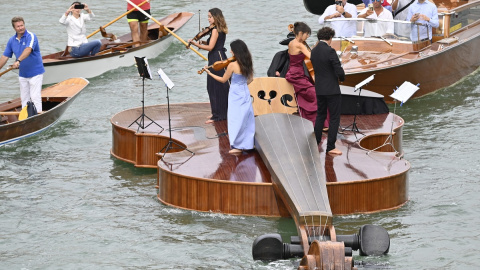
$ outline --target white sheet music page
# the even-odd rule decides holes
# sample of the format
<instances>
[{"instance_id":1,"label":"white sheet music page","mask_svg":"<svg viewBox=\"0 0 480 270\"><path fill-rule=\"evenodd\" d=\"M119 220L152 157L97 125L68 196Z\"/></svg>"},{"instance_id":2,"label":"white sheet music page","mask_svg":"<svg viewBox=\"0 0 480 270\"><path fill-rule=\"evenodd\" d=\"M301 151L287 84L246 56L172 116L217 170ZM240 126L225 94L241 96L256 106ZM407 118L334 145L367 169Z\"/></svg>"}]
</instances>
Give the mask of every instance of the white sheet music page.
<instances>
[{"instance_id":1,"label":"white sheet music page","mask_svg":"<svg viewBox=\"0 0 480 270\"><path fill-rule=\"evenodd\" d=\"M407 81L405 81L390 97L403 103L405 103L419 88L419 87Z\"/></svg>"},{"instance_id":2,"label":"white sheet music page","mask_svg":"<svg viewBox=\"0 0 480 270\"><path fill-rule=\"evenodd\" d=\"M158 73L160 77L164 82L167 88L172 89L174 86L174 84L168 77L161 68L159 68Z\"/></svg>"}]
</instances>

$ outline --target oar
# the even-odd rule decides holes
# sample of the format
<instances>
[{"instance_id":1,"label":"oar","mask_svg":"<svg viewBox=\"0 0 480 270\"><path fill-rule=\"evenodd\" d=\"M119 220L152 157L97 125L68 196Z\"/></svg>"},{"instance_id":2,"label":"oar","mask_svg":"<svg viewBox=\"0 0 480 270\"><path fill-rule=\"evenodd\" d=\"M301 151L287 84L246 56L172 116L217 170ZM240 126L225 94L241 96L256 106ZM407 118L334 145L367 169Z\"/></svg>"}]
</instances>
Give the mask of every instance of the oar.
<instances>
[{"instance_id":1,"label":"oar","mask_svg":"<svg viewBox=\"0 0 480 270\"><path fill-rule=\"evenodd\" d=\"M20 114L19 110L18 112L0 112L0 115L19 115Z\"/></svg>"},{"instance_id":2,"label":"oar","mask_svg":"<svg viewBox=\"0 0 480 270\"><path fill-rule=\"evenodd\" d=\"M132 9L128 11L121 15L117 18L108 23L101 27L104 28L105 28L122 18L132 12L136 10L134 9ZM94 32L87 36L87 38L89 38L94 35L98 33L101 30L99 29L95 31ZM151 0L145 0L145 1L139 4L138 6L141 6L146 3L150 1Z\"/></svg>"},{"instance_id":3,"label":"oar","mask_svg":"<svg viewBox=\"0 0 480 270\"><path fill-rule=\"evenodd\" d=\"M144 11L144 10L140 8L132 2L129 0L125 0L129 3L139 11L143 13L143 14L151 19L156 23L161 26L163 25L149 14ZM175 37L180 41L186 46L188 46L188 43L186 42L174 33L167 27L165 25L165 30ZM192 50L205 60L208 61L208 59L196 50L190 46L189 48Z\"/></svg>"},{"instance_id":4,"label":"oar","mask_svg":"<svg viewBox=\"0 0 480 270\"><path fill-rule=\"evenodd\" d=\"M2 76L13 69L13 67L10 67L4 71L0 73L0 78Z\"/></svg>"}]
</instances>

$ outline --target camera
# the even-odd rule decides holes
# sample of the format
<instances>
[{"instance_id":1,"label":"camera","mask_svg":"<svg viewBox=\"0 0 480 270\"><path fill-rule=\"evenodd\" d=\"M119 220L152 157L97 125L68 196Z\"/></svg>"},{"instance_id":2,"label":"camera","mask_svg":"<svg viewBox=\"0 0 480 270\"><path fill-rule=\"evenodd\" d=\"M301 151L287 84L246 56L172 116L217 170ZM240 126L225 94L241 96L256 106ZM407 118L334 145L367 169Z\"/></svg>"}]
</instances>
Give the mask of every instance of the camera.
<instances>
[{"instance_id":1,"label":"camera","mask_svg":"<svg viewBox=\"0 0 480 270\"><path fill-rule=\"evenodd\" d=\"M340 5L341 6L342 5L342 1L335 1L335 5Z\"/></svg>"},{"instance_id":2,"label":"camera","mask_svg":"<svg viewBox=\"0 0 480 270\"><path fill-rule=\"evenodd\" d=\"M371 11L375 10L374 9L373 4L368 4L368 9Z\"/></svg>"},{"instance_id":3,"label":"camera","mask_svg":"<svg viewBox=\"0 0 480 270\"><path fill-rule=\"evenodd\" d=\"M83 4L75 4L74 7L76 9L84 9L85 5Z\"/></svg>"}]
</instances>

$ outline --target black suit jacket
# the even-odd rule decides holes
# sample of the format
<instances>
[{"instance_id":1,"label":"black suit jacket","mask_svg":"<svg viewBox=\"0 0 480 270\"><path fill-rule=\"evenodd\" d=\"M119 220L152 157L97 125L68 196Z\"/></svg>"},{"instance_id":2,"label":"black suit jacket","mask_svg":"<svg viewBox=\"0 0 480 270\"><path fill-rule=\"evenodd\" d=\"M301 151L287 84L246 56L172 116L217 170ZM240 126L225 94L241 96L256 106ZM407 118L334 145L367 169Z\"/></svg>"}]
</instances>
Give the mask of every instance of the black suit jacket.
<instances>
[{"instance_id":1,"label":"black suit jacket","mask_svg":"<svg viewBox=\"0 0 480 270\"><path fill-rule=\"evenodd\" d=\"M311 54L311 61L315 74L315 89L317 95L328 95L341 94L338 80L343 81L345 80L345 74L335 50L323 41L319 41L317 45L312 49Z\"/></svg>"}]
</instances>

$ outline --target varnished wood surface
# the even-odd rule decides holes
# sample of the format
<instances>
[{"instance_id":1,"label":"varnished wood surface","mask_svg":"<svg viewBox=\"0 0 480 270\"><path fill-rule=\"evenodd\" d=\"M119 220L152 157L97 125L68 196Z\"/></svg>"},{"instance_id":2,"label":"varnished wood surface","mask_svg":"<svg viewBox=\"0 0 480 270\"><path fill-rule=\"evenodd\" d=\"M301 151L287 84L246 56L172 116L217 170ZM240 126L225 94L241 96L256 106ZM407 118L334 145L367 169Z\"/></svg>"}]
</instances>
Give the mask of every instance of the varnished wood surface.
<instances>
[{"instance_id":1,"label":"varnished wood surface","mask_svg":"<svg viewBox=\"0 0 480 270\"><path fill-rule=\"evenodd\" d=\"M228 137L224 136L215 137L227 132L226 120L208 125L204 123L210 113L210 107L208 103L171 104L172 128L172 139L195 153L192 157L188 151L172 152L167 153L163 162L158 154L168 141L167 105L150 106L145 108L145 114L166 129L159 133L161 129L155 125L151 125L142 132L137 133L138 124L128 127L141 113L141 108L130 109L119 113L111 119L113 135L112 155L140 167L158 167L158 197L163 203L182 208L203 211L215 211L224 213L248 215L283 216L288 215L284 205L275 195L268 170L256 151L245 152L239 156L230 155ZM411 166L407 161L394 156L393 152L373 152L368 155L361 142L379 133L389 133L394 116L395 139L402 135L403 119L390 113L382 115L363 115L357 117L357 126L367 137L358 141L350 130L339 137L337 147L345 154L332 158L324 153L325 146L320 147L321 164L325 164L325 176L332 214L343 214L373 212L399 207L408 200L408 170ZM353 121L353 116L341 116L341 126L347 126ZM386 190L390 192L396 191L397 196L386 198L383 194ZM370 142L367 146L372 149L383 143L377 140L377 144ZM401 149L401 145L395 145L397 150ZM144 142L148 137L149 143Z\"/></svg>"}]
</instances>

